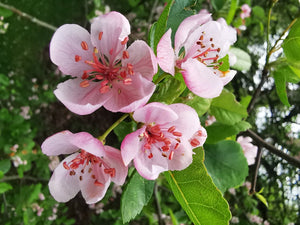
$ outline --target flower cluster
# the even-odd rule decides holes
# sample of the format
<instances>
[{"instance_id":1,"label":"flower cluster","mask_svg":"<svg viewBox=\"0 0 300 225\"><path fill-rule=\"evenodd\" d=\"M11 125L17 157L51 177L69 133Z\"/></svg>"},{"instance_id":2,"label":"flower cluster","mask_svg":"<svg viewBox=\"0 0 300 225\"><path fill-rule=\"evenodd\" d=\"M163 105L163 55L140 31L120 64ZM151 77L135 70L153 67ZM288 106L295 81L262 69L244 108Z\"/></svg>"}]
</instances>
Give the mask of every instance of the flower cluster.
<instances>
[{"instance_id":1,"label":"flower cluster","mask_svg":"<svg viewBox=\"0 0 300 225\"><path fill-rule=\"evenodd\" d=\"M46 139L41 146L43 153L56 160L58 155L65 154L69 155L56 166L51 166L54 171L49 182L50 193L59 202L67 202L80 191L87 204L94 204L103 198L111 182L120 185L124 184L130 162L133 161L135 168L144 178L152 180L157 178L161 172L172 170L182 170L186 168L192 163L193 149L203 145L207 136L206 130L202 127L197 113L192 107L179 103L168 105L157 102L147 103L157 86L152 82L153 77L157 72L157 63L167 73L173 75L177 72L181 73L188 88L197 95L207 98L212 98L217 96L222 92L223 86L233 78L235 71L229 70L224 71L220 69L223 62L219 60L227 54L229 48L236 40L236 33L234 29L226 25L224 20L213 21L209 13L201 11L199 14L186 18L180 25L175 35L175 46L173 50L171 42L171 30L167 31L161 39L157 47L157 58L145 41L136 40L127 48L130 31L130 26L128 20L118 12L111 12L97 17L91 24L91 33L76 24L67 24L60 27L54 34L50 44L50 57L53 63L57 65L61 72L72 76L72 78L58 85L54 93L59 100L71 111L80 115L84 115L92 113L102 106L113 112L131 113L133 119L139 125L137 130L127 135L121 143L121 151L105 144L100 140L85 132L75 133L66 130L53 135Z\"/></svg>"}]
</instances>

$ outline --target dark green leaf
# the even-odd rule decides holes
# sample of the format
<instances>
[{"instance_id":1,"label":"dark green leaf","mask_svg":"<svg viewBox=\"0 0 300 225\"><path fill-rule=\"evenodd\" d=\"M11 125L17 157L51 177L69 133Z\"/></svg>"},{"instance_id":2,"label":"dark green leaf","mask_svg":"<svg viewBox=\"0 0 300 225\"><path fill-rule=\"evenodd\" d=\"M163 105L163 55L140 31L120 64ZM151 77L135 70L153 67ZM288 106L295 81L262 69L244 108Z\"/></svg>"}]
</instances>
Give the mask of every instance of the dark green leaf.
<instances>
[{"instance_id":1,"label":"dark green leaf","mask_svg":"<svg viewBox=\"0 0 300 225\"><path fill-rule=\"evenodd\" d=\"M216 98L213 99L211 104L210 113L215 116L216 119L220 122L225 124L232 125L240 121L248 115L246 107L245 107L238 102L236 100L234 95L230 92L225 89L224 89L220 96Z\"/></svg>"},{"instance_id":2,"label":"dark green leaf","mask_svg":"<svg viewBox=\"0 0 300 225\"><path fill-rule=\"evenodd\" d=\"M226 138L237 134L250 128L251 128L251 126L248 122L244 121L240 121L233 125L229 125L218 122L216 122L209 126L205 128L207 132L207 136L206 143L209 144L215 143L220 141Z\"/></svg>"},{"instance_id":3,"label":"dark green leaf","mask_svg":"<svg viewBox=\"0 0 300 225\"><path fill-rule=\"evenodd\" d=\"M6 160L1 160L0 163L0 171L4 172L3 173L3 174L7 173L10 169L11 165L11 163L9 159L4 159Z\"/></svg>"},{"instance_id":4,"label":"dark green leaf","mask_svg":"<svg viewBox=\"0 0 300 225\"><path fill-rule=\"evenodd\" d=\"M286 75L283 69L282 69L274 72L274 77L276 89L277 94L282 103L287 106L290 107L290 106L287 95L286 86Z\"/></svg>"},{"instance_id":5,"label":"dark green leaf","mask_svg":"<svg viewBox=\"0 0 300 225\"><path fill-rule=\"evenodd\" d=\"M237 142L229 140L225 140L217 143L218 144L207 144L204 146L205 152L205 160L204 162L207 169L213 180L214 184L218 187L220 191L225 192L229 188L238 186L242 184L248 174L248 165L241 146Z\"/></svg>"},{"instance_id":6,"label":"dark green leaf","mask_svg":"<svg viewBox=\"0 0 300 225\"><path fill-rule=\"evenodd\" d=\"M212 0L211 3L214 9L217 11L223 8L223 7L227 0Z\"/></svg>"},{"instance_id":7,"label":"dark green leaf","mask_svg":"<svg viewBox=\"0 0 300 225\"><path fill-rule=\"evenodd\" d=\"M155 181L151 180L147 180L140 176L137 171L135 171L132 176L131 176L125 189L122 195L121 202L121 208L123 223L126 223L133 219L137 215L142 211L143 207L147 204L150 199L152 195Z\"/></svg>"},{"instance_id":8,"label":"dark green leaf","mask_svg":"<svg viewBox=\"0 0 300 225\"><path fill-rule=\"evenodd\" d=\"M1 194L9 190L13 189L13 188L10 184L6 183L0 183L0 194Z\"/></svg>"},{"instance_id":9,"label":"dark green leaf","mask_svg":"<svg viewBox=\"0 0 300 225\"><path fill-rule=\"evenodd\" d=\"M207 173L206 169L203 163L204 154L203 149L199 148L195 150L196 153L193 158L193 163L186 169L182 171L169 171L164 173L167 180L176 198L195 225L227 225L231 217L228 204L220 192L216 188L212 181L211 177Z\"/></svg>"},{"instance_id":10,"label":"dark green leaf","mask_svg":"<svg viewBox=\"0 0 300 225\"><path fill-rule=\"evenodd\" d=\"M118 141L121 142L122 142L126 135L135 131L136 129L136 123L133 121L129 122L123 121L114 129L114 132L118 138Z\"/></svg>"},{"instance_id":11,"label":"dark green leaf","mask_svg":"<svg viewBox=\"0 0 300 225\"><path fill-rule=\"evenodd\" d=\"M297 20L291 28L289 34L285 40L284 41L282 45L284 52L288 60L288 61L295 62L300 62L300 53L299 55L300 49L300 20Z\"/></svg>"}]
</instances>

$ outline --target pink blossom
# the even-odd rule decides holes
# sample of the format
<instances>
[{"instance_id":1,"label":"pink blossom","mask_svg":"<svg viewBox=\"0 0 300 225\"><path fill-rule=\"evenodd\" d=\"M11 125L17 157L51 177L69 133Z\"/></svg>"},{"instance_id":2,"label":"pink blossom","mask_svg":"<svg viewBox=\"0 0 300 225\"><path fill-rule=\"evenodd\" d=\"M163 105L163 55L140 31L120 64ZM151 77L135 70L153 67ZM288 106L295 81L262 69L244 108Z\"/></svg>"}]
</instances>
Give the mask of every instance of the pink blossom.
<instances>
[{"instance_id":1,"label":"pink blossom","mask_svg":"<svg viewBox=\"0 0 300 225\"><path fill-rule=\"evenodd\" d=\"M43 153L49 156L51 155L72 154L65 158L54 171L49 183L49 190L54 199L59 202L66 202L73 198L80 190L88 205L97 202L103 198L111 181L122 186L127 175L127 167L123 164L120 151L110 146L103 146L102 142L85 132L82 132L74 134L66 130L53 135L46 139L41 146Z\"/></svg>"},{"instance_id":2,"label":"pink blossom","mask_svg":"<svg viewBox=\"0 0 300 225\"><path fill-rule=\"evenodd\" d=\"M241 7L242 12L241 12L240 16L242 20L243 19L250 17L251 11L251 9L248 4L243 4Z\"/></svg>"},{"instance_id":3,"label":"pink blossom","mask_svg":"<svg viewBox=\"0 0 300 225\"><path fill-rule=\"evenodd\" d=\"M183 104L178 104L166 105L161 103L153 102L135 111L133 117L136 121L143 124L141 128L134 132L126 136L121 145L121 152L124 163L127 165L133 160L136 168L140 175L147 179L151 180L156 179L161 172L169 170L183 170L191 164L192 160L193 148L203 145L206 139L206 130L201 125L197 114L193 108Z\"/></svg>"},{"instance_id":4,"label":"pink blossom","mask_svg":"<svg viewBox=\"0 0 300 225\"><path fill-rule=\"evenodd\" d=\"M163 36L159 42L157 48L157 57L159 65L164 71L173 75L178 71L182 74L188 88L195 94L201 97L208 98L213 98L219 96L223 88L234 76L236 72L232 70L224 71L218 70L221 64L217 61L227 55L230 46L236 41L236 30L227 25L225 20L221 18L217 21L212 21L211 15L202 10L199 14L188 17L181 23L175 35L174 45L174 49L172 48L171 33L171 29L168 30Z\"/></svg>"},{"instance_id":5,"label":"pink blossom","mask_svg":"<svg viewBox=\"0 0 300 225\"><path fill-rule=\"evenodd\" d=\"M243 150L243 151L248 163L248 165L251 165L255 163L255 160L257 152L257 146L256 146L251 143L252 141L253 140L249 137L245 137L239 136L241 137L238 137L237 141L241 146Z\"/></svg>"},{"instance_id":6,"label":"pink blossom","mask_svg":"<svg viewBox=\"0 0 300 225\"><path fill-rule=\"evenodd\" d=\"M52 38L50 46L50 57L53 63L57 65L64 74L69 74L76 79L71 79L59 84L54 93L59 100L71 111L80 115L90 114L102 106L113 112L131 112L143 105L148 101L155 89L155 85L152 82L153 75L157 72L157 62L152 50L144 41L135 41L127 50L126 48L130 27L128 20L118 12L110 12L95 19L91 26L91 34L86 30L78 25L74 24L67 24L60 27L55 33Z\"/></svg>"}]
</instances>

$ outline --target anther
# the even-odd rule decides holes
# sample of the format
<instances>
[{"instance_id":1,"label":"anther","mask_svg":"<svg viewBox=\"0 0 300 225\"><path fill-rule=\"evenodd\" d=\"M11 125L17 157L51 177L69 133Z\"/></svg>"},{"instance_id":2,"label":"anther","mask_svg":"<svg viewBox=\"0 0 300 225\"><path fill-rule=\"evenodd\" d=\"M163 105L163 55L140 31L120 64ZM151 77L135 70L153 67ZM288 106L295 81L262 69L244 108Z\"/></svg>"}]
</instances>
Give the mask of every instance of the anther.
<instances>
[{"instance_id":1,"label":"anther","mask_svg":"<svg viewBox=\"0 0 300 225\"><path fill-rule=\"evenodd\" d=\"M103 186L104 186L102 183L96 180L94 181L94 185L102 187Z\"/></svg>"},{"instance_id":2,"label":"anther","mask_svg":"<svg viewBox=\"0 0 300 225\"><path fill-rule=\"evenodd\" d=\"M131 78L127 78L123 80L123 84L128 85L132 84L132 79Z\"/></svg>"},{"instance_id":3,"label":"anther","mask_svg":"<svg viewBox=\"0 0 300 225\"><path fill-rule=\"evenodd\" d=\"M85 80L80 83L80 87L83 87L84 88L89 86L90 85L88 80Z\"/></svg>"},{"instance_id":4,"label":"anther","mask_svg":"<svg viewBox=\"0 0 300 225\"><path fill-rule=\"evenodd\" d=\"M153 158L153 154L151 152L148 156L149 159Z\"/></svg>"},{"instance_id":5,"label":"anther","mask_svg":"<svg viewBox=\"0 0 300 225\"><path fill-rule=\"evenodd\" d=\"M114 54L113 53L113 49L110 49L109 52L110 55Z\"/></svg>"},{"instance_id":6,"label":"anther","mask_svg":"<svg viewBox=\"0 0 300 225\"><path fill-rule=\"evenodd\" d=\"M77 62L81 60L81 56L77 55L75 55L75 62Z\"/></svg>"},{"instance_id":7,"label":"anther","mask_svg":"<svg viewBox=\"0 0 300 225\"><path fill-rule=\"evenodd\" d=\"M199 39L199 40L203 40L203 37L205 36L201 35Z\"/></svg>"},{"instance_id":8,"label":"anther","mask_svg":"<svg viewBox=\"0 0 300 225\"><path fill-rule=\"evenodd\" d=\"M169 151L170 149L170 147L168 146L164 146L161 148L165 153L165 151Z\"/></svg>"},{"instance_id":9,"label":"anther","mask_svg":"<svg viewBox=\"0 0 300 225\"><path fill-rule=\"evenodd\" d=\"M101 40L103 35L103 32L101 32L103 31L99 32L98 39Z\"/></svg>"},{"instance_id":10,"label":"anther","mask_svg":"<svg viewBox=\"0 0 300 225\"><path fill-rule=\"evenodd\" d=\"M88 173L91 173L92 169L93 168L89 168Z\"/></svg>"},{"instance_id":11,"label":"anther","mask_svg":"<svg viewBox=\"0 0 300 225\"><path fill-rule=\"evenodd\" d=\"M109 174L111 177L115 177L115 172L116 172L115 168L110 168L108 169L104 169L104 173Z\"/></svg>"},{"instance_id":12,"label":"anther","mask_svg":"<svg viewBox=\"0 0 300 225\"><path fill-rule=\"evenodd\" d=\"M127 43L129 38L127 37L126 36L123 40L122 42L121 40L121 44L124 45Z\"/></svg>"},{"instance_id":13,"label":"anther","mask_svg":"<svg viewBox=\"0 0 300 225\"><path fill-rule=\"evenodd\" d=\"M85 72L84 72L81 78L84 80L88 78L88 74Z\"/></svg>"},{"instance_id":14,"label":"anther","mask_svg":"<svg viewBox=\"0 0 300 225\"><path fill-rule=\"evenodd\" d=\"M173 126L169 128L168 131L169 133L173 133L175 131L176 127L174 126Z\"/></svg>"},{"instance_id":15,"label":"anther","mask_svg":"<svg viewBox=\"0 0 300 225\"><path fill-rule=\"evenodd\" d=\"M95 76L97 80L103 80L104 78L105 77L101 75L97 75Z\"/></svg>"},{"instance_id":16,"label":"anther","mask_svg":"<svg viewBox=\"0 0 300 225\"><path fill-rule=\"evenodd\" d=\"M80 175L79 180L82 181L82 176L81 177Z\"/></svg>"},{"instance_id":17,"label":"anther","mask_svg":"<svg viewBox=\"0 0 300 225\"><path fill-rule=\"evenodd\" d=\"M99 89L100 93L103 93L101 94L106 93L110 90L110 87L106 85L104 86L103 86Z\"/></svg>"},{"instance_id":18,"label":"anther","mask_svg":"<svg viewBox=\"0 0 300 225\"><path fill-rule=\"evenodd\" d=\"M128 51L123 51L123 59L128 59L129 58L129 54Z\"/></svg>"},{"instance_id":19,"label":"anther","mask_svg":"<svg viewBox=\"0 0 300 225\"><path fill-rule=\"evenodd\" d=\"M91 176L92 179L96 179L96 177L93 173Z\"/></svg>"},{"instance_id":20,"label":"anther","mask_svg":"<svg viewBox=\"0 0 300 225\"><path fill-rule=\"evenodd\" d=\"M176 132L176 131L172 133L175 137L176 136L181 137L182 135L182 133L180 132Z\"/></svg>"},{"instance_id":21,"label":"anther","mask_svg":"<svg viewBox=\"0 0 300 225\"><path fill-rule=\"evenodd\" d=\"M169 155L169 158L167 159L172 160L174 153L174 151L171 151Z\"/></svg>"},{"instance_id":22,"label":"anther","mask_svg":"<svg viewBox=\"0 0 300 225\"><path fill-rule=\"evenodd\" d=\"M71 168L66 164L68 163L64 162L63 165L64 168L68 170Z\"/></svg>"},{"instance_id":23,"label":"anther","mask_svg":"<svg viewBox=\"0 0 300 225\"><path fill-rule=\"evenodd\" d=\"M190 144L194 147L198 147L196 146L200 145L200 141L198 139L194 138L190 141Z\"/></svg>"},{"instance_id":24,"label":"anther","mask_svg":"<svg viewBox=\"0 0 300 225\"><path fill-rule=\"evenodd\" d=\"M81 44L82 49L84 50L88 50L88 44L84 41L82 41Z\"/></svg>"}]
</instances>

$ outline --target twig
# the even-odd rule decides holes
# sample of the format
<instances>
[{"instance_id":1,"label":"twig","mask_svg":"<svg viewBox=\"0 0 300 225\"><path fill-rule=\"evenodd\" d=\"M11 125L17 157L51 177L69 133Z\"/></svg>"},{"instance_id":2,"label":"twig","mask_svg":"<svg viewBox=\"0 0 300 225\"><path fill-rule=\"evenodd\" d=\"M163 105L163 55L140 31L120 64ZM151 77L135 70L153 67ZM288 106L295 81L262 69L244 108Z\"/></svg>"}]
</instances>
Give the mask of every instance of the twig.
<instances>
[{"instance_id":1,"label":"twig","mask_svg":"<svg viewBox=\"0 0 300 225\"><path fill-rule=\"evenodd\" d=\"M56 31L57 28L52 25L38 19L24 12L23 12L16 8L12 6L4 4L0 2L0 7L7 9L21 16L22 17L27 19L31 21L32 22L49 29L53 31Z\"/></svg>"},{"instance_id":2,"label":"twig","mask_svg":"<svg viewBox=\"0 0 300 225\"><path fill-rule=\"evenodd\" d=\"M257 180L258 172L260 165L260 163L262 155L262 150L260 146L259 145L258 150L256 157L255 165L255 169L253 177L251 184L251 188L249 192L250 194L254 194L256 191L256 184Z\"/></svg>"},{"instance_id":3,"label":"twig","mask_svg":"<svg viewBox=\"0 0 300 225\"><path fill-rule=\"evenodd\" d=\"M158 218L158 223L159 225L163 225L162 217L162 213L158 197L158 186L156 182L155 181L154 192L154 196L157 210Z\"/></svg>"},{"instance_id":4,"label":"twig","mask_svg":"<svg viewBox=\"0 0 300 225\"><path fill-rule=\"evenodd\" d=\"M47 182L50 180L42 178L37 178L29 176L20 177L17 175L13 175L15 176L4 176L1 180L0 178L0 182L3 182L13 180L19 180L17 179L22 180L22 179L26 180L29 180L37 182L40 181L45 181L43 182L47 181Z\"/></svg>"},{"instance_id":5,"label":"twig","mask_svg":"<svg viewBox=\"0 0 300 225\"><path fill-rule=\"evenodd\" d=\"M297 159L287 154L282 151L277 149L277 148L263 140L261 137L251 130L247 130L246 132L248 136L249 136L257 143L262 147L264 147L272 153L280 157L285 160L292 165L296 167L300 168L300 160Z\"/></svg>"}]
</instances>

